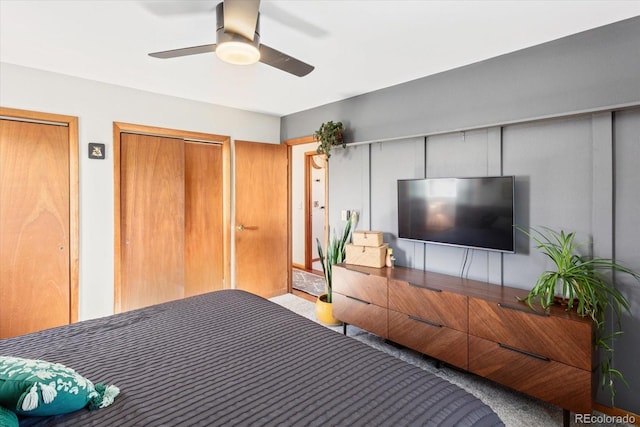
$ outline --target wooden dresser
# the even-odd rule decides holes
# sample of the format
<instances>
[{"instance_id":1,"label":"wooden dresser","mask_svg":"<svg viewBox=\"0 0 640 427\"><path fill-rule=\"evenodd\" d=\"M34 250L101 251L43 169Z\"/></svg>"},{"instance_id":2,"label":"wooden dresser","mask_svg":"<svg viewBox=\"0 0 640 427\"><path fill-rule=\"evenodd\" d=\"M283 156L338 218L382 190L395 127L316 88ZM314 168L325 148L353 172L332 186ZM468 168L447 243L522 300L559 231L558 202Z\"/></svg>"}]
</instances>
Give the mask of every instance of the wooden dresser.
<instances>
[{"instance_id":1,"label":"wooden dresser","mask_svg":"<svg viewBox=\"0 0 640 427\"><path fill-rule=\"evenodd\" d=\"M333 267L333 309L334 317L461 369L466 370L563 408L565 423L569 417L569 411L582 414L591 413L595 379L594 368L596 360L593 351L593 325L591 321L555 306L545 312L541 308L534 310L516 298L527 296L527 291L446 275L401 267L380 269L341 264Z\"/></svg>"}]
</instances>

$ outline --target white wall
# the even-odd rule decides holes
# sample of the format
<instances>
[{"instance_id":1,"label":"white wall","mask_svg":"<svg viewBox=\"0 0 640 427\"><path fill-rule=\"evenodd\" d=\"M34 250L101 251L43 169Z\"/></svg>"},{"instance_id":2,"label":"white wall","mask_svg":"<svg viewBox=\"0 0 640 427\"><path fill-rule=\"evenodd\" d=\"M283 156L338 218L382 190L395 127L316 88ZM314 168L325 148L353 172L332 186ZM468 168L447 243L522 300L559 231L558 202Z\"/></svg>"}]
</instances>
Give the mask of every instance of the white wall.
<instances>
[{"instance_id":1,"label":"white wall","mask_svg":"<svg viewBox=\"0 0 640 427\"><path fill-rule=\"evenodd\" d=\"M141 91L4 63L0 63L0 106L14 108L75 116L79 118L80 229L79 320L113 314L114 248L114 209L112 139L113 121L232 136L235 139L274 143L280 143L280 121L278 117L255 113ZM89 142L105 143L107 147L106 160L89 160L87 154L87 146Z\"/></svg>"}]
</instances>

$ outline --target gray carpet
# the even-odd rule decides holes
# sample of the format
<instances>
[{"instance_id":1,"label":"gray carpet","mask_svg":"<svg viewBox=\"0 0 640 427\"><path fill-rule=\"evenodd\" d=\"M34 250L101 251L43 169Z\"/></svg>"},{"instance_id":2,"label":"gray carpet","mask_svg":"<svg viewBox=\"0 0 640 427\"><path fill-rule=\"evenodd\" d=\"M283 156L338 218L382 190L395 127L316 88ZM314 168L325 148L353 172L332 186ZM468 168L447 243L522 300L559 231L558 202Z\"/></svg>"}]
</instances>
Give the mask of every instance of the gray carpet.
<instances>
[{"instance_id":1,"label":"gray carpet","mask_svg":"<svg viewBox=\"0 0 640 427\"><path fill-rule=\"evenodd\" d=\"M472 374L446 366L439 368L435 360L409 349L394 346L388 343L383 339L356 327L348 326L348 335L373 347L388 353L448 380L466 390L479 398L493 409L504 422L507 427L522 427L526 426L547 427L562 426L562 412L560 408L511 390ZM314 311L314 303L290 294L286 294L270 299L273 301L307 318L316 321ZM626 426L626 424L602 424L594 423L590 424L576 423L572 413L571 426ZM329 327L338 333L342 333L342 327ZM602 415L597 412L593 415Z\"/></svg>"}]
</instances>

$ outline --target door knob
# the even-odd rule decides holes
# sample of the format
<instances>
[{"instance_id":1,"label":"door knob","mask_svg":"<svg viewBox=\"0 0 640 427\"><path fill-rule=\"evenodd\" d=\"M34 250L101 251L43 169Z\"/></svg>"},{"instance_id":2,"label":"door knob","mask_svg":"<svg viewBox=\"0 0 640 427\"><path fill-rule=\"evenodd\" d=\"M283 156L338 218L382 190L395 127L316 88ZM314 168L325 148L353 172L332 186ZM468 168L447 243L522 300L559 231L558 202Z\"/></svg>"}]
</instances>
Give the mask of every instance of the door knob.
<instances>
[{"instance_id":1,"label":"door knob","mask_svg":"<svg viewBox=\"0 0 640 427\"><path fill-rule=\"evenodd\" d=\"M239 225L235 228L239 231L244 231L245 229L244 225L240 224L242 225Z\"/></svg>"}]
</instances>

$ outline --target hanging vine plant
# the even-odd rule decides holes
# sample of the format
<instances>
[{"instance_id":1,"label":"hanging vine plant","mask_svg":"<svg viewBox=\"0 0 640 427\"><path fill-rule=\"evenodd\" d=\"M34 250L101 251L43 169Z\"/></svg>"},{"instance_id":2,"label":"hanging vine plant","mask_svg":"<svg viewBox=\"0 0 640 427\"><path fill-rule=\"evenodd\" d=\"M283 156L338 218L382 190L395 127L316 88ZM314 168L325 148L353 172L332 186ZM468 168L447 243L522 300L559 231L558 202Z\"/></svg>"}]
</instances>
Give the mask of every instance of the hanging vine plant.
<instances>
[{"instance_id":1,"label":"hanging vine plant","mask_svg":"<svg viewBox=\"0 0 640 427\"><path fill-rule=\"evenodd\" d=\"M343 123L339 122L327 121L329 122L322 123L319 129L314 133L314 137L319 144L316 150L318 154L325 154L327 159L329 159L331 155L331 151L332 147L341 145L344 148L346 148L346 144L343 137Z\"/></svg>"}]
</instances>

